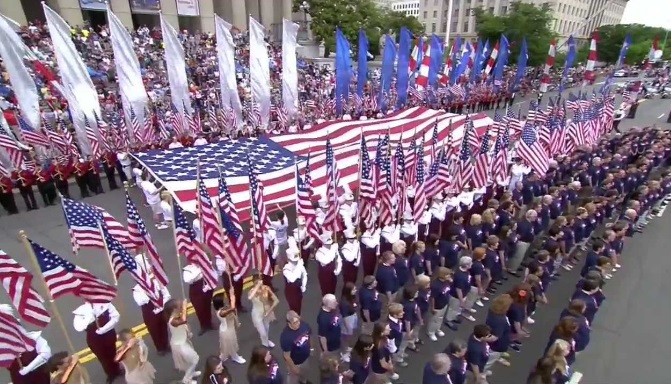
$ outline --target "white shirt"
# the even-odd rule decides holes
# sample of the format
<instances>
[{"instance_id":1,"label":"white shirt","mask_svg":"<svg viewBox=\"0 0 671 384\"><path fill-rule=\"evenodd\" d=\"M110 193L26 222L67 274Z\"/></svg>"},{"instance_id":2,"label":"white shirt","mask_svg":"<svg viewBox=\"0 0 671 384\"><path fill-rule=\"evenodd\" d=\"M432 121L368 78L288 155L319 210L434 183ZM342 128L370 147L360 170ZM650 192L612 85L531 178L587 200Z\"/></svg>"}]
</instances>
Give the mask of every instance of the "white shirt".
<instances>
[{"instance_id":1,"label":"white shirt","mask_svg":"<svg viewBox=\"0 0 671 384\"><path fill-rule=\"evenodd\" d=\"M288 263L283 267L283 275L288 282L295 282L301 278L301 288L302 292L306 291L308 279L308 275L304 265L303 260L299 260L296 264Z\"/></svg>"},{"instance_id":2,"label":"white shirt","mask_svg":"<svg viewBox=\"0 0 671 384\"><path fill-rule=\"evenodd\" d=\"M95 304L85 303L73 311L74 315L73 322L73 326L77 332L85 331L87 327L106 311L108 312L110 320L96 331L99 335L107 332L114 328L119 321L120 315L114 305L110 303L104 304Z\"/></svg>"},{"instance_id":3,"label":"white shirt","mask_svg":"<svg viewBox=\"0 0 671 384\"><path fill-rule=\"evenodd\" d=\"M204 137L200 137L196 139L193 144L194 146L198 146L207 145L208 143L208 142Z\"/></svg>"},{"instance_id":4,"label":"white shirt","mask_svg":"<svg viewBox=\"0 0 671 384\"><path fill-rule=\"evenodd\" d=\"M340 250L343 258L347 261L354 264L354 266L358 266L360 262L360 246L359 241L355 240L351 242L348 239L342 246Z\"/></svg>"},{"instance_id":5,"label":"white shirt","mask_svg":"<svg viewBox=\"0 0 671 384\"><path fill-rule=\"evenodd\" d=\"M121 165L124 167L130 166L131 164L130 156L125 152L119 152L117 155L117 157Z\"/></svg>"},{"instance_id":6,"label":"white shirt","mask_svg":"<svg viewBox=\"0 0 671 384\"><path fill-rule=\"evenodd\" d=\"M183 146L180 141L172 141L168 146L169 149L180 148L184 147Z\"/></svg>"},{"instance_id":7,"label":"white shirt","mask_svg":"<svg viewBox=\"0 0 671 384\"><path fill-rule=\"evenodd\" d=\"M380 237L381 229L377 228L374 232L369 229L365 231L362 235L360 240L366 247L371 248L375 248L379 246L380 242Z\"/></svg>"},{"instance_id":8,"label":"white shirt","mask_svg":"<svg viewBox=\"0 0 671 384\"><path fill-rule=\"evenodd\" d=\"M338 246L333 244L328 247L323 246L318 249L315 255L315 259L321 266L325 266L330 263L334 261L336 262L334 274L339 276L342 265L341 264L341 260L338 254Z\"/></svg>"},{"instance_id":9,"label":"white shirt","mask_svg":"<svg viewBox=\"0 0 671 384\"><path fill-rule=\"evenodd\" d=\"M197 218L195 219L194 219L192 223L192 227L195 233L196 237L196 238L199 242L203 242L203 233L202 233L200 220Z\"/></svg>"},{"instance_id":10,"label":"white shirt","mask_svg":"<svg viewBox=\"0 0 671 384\"><path fill-rule=\"evenodd\" d=\"M283 245L287 244L288 238L288 221L286 217L281 221L280 220L276 221L272 221L271 224L276 233L275 235L278 245Z\"/></svg>"},{"instance_id":11,"label":"white shirt","mask_svg":"<svg viewBox=\"0 0 671 384\"><path fill-rule=\"evenodd\" d=\"M171 222L173 221L173 214L172 205L166 201L161 201L160 206L162 210L163 214L164 221Z\"/></svg>"},{"instance_id":12,"label":"white shirt","mask_svg":"<svg viewBox=\"0 0 671 384\"><path fill-rule=\"evenodd\" d=\"M139 286L137 283L132 289L133 297L137 305L141 307L149 303L150 303L150 299L144 289ZM161 295L162 293L164 303L171 299L171 295L166 287L161 287ZM160 313L164 308L153 308L154 315Z\"/></svg>"},{"instance_id":13,"label":"white shirt","mask_svg":"<svg viewBox=\"0 0 671 384\"><path fill-rule=\"evenodd\" d=\"M37 355L31 362L20 370L20 373L23 375L27 374L44 365L49 359L52 355L51 349L46 339L41 336L41 332L29 332L28 336L36 342L35 350Z\"/></svg>"},{"instance_id":14,"label":"white shirt","mask_svg":"<svg viewBox=\"0 0 671 384\"><path fill-rule=\"evenodd\" d=\"M445 220L446 212L446 208L444 204L439 202L434 201L431 206L430 211L432 218L436 218L439 221L443 221Z\"/></svg>"},{"instance_id":15,"label":"white shirt","mask_svg":"<svg viewBox=\"0 0 671 384\"><path fill-rule=\"evenodd\" d=\"M397 225L390 225L386 226L382 229L381 234L382 238L384 238L387 243L392 244L400 240L400 233L399 229Z\"/></svg>"},{"instance_id":16,"label":"white shirt","mask_svg":"<svg viewBox=\"0 0 671 384\"><path fill-rule=\"evenodd\" d=\"M153 183L147 180L145 180L140 183L140 186L145 195L146 200L149 205L154 205L160 203L160 196L156 187Z\"/></svg>"},{"instance_id":17,"label":"white shirt","mask_svg":"<svg viewBox=\"0 0 671 384\"><path fill-rule=\"evenodd\" d=\"M510 173L511 175L509 182L509 189L512 190L515 186L518 181L522 181L523 177L531 172L531 168L528 167L522 164L512 164Z\"/></svg>"}]
</instances>

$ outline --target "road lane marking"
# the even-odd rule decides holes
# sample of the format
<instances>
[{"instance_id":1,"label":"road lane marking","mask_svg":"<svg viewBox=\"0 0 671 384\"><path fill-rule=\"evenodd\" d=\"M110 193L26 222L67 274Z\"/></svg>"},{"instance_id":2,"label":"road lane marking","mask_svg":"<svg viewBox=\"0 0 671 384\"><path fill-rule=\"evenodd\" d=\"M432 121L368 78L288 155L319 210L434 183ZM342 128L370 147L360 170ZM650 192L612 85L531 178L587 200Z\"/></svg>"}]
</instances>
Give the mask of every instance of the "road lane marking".
<instances>
[{"instance_id":1,"label":"road lane marking","mask_svg":"<svg viewBox=\"0 0 671 384\"><path fill-rule=\"evenodd\" d=\"M90 349L91 348L86 348L76 353L79 358L79 362L83 365L97 359L96 357ZM138 337L143 338L148 335L148 331L145 324L143 323L131 328L134 334ZM252 277L246 277L243 286L243 291L250 289L253 285L252 281ZM187 315L191 315L195 313L195 310L190 302L187 307ZM224 293L224 289L222 288L215 291L213 295ZM117 348L121 346L121 342L117 341Z\"/></svg>"},{"instance_id":2,"label":"road lane marking","mask_svg":"<svg viewBox=\"0 0 671 384\"><path fill-rule=\"evenodd\" d=\"M660 114L658 117L658 119L660 119L664 117L666 115L664 114Z\"/></svg>"}]
</instances>

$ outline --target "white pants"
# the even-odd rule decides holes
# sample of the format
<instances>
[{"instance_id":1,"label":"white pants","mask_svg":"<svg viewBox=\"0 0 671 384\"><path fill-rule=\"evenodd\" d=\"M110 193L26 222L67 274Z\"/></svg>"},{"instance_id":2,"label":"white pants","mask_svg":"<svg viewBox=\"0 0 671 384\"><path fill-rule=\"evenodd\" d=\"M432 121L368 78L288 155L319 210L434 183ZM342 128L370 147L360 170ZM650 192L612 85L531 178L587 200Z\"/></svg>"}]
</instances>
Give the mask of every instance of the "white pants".
<instances>
[{"instance_id":1,"label":"white pants","mask_svg":"<svg viewBox=\"0 0 671 384\"><path fill-rule=\"evenodd\" d=\"M427 334L435 334L441 328L443 320L447 312L449 305L444 308L438 310L435 314L431 314L431 316L427 325Z\"/></svg>"},{"instance_id":2,"label":"white pants","mask_svg":"<svg viewBox=\"0 0 671 384\"><path fill-rule=\"evenodd\" d=\"M259 334L261 341L264 346L268 346L269 342L269 327L270 323L267 317L263 317L262 313L261 315L252 314L252 320L253 324Z\"/></svg>"},{"instance_id":3,"label":"white pants","mask_svg":"<svg viewBox=\"0 0 671 384\"><path fill-rule=\"evenodd\" d=\"M490 351L489 357L485 365L484 370L490 370L490 368L503 356L502 352L501 352Z\"/></svg>"},{"instance_id":4,"label":"white pants","mask_svg":"<svg viewBox=\"0 0 671 384\"><path fill-rule=\"evenodd\" d=\"M480 297L478 290L478 287L471 286L471 288L465 299L464 306L465 309L472 309L475 303Z\"/></svg>"},{"instance_id":5,"label":"white pants","mask_svg":"<svg viewBox=\"0 0 671 384\"><path fill-rule=\"evenodd\" d=\"M451 322L457 319L458 317L461 313L461 303L459 299L454 297L450 296L447 312L445 318L445 320Z\"/></svg>"}]
</instances>

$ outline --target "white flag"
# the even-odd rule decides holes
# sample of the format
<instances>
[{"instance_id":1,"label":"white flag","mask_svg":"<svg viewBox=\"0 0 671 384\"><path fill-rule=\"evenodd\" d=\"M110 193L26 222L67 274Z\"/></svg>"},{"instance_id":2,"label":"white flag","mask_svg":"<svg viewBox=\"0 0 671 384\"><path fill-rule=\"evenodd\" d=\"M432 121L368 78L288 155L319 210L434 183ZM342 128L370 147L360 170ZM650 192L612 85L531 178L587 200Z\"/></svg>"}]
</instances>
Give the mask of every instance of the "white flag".
<instances>
[{"instance_id":1,"label":"white flag","mask_svg":"<svg viewBox=\"0 0 671 384\"><path fill-rule=\"evenodd\" d=\"M71 28L59 15L45 4L43 4L44 12L56 57L64 95L67 100L76 131L82 154L86 156L91 155L91 145L84 129L84 116L86 116L99 141L102 142L95 123L95 115L101 116L101 112L98 95L89 76L87 68L78 53L71 38Z\"/></svg>"},{"instance_id":2,"label":"white flag","mask_svg":"<svg viewBox=\"0 0 671 384\"><path fill-rule=\"evenodd\" d=\"M249 22L250 58L249 68L250 72L250 79L252 91L252 101L259 105L261 124L262 128L267 128L269 123L271 102L270 95L270 80L269 57L265 39L265 30L263 26L252 17L250 16Z\"/></svg>"},{"instance_id":3,"label":"white flag","mask_svg":"<svg viewBox=\"0 0 671 384\"><path fill-rule=\"evenodd\" d=\"M296 51L298 46L297 41L297 34L299 25L290 20L283 19L282 59L282 92L283 104L289 116L294 116L298 108L298 82L297 59Z\"/></svg>"},{"instance_id":4,"label":"white flag","mask_svg":"<svg viewBox=\"0 0 671 384\"><path fill-rule=\"evenodd\" d=\"M110 38L112 45L114 56L114 60L121 97L127 123L128 136L134 144L134 134L130 119L130 109L132 108L140 125L140 132L144 135L144 122L145 110L148 100L147 92L144 86L139 62L136 55L132 39L125 27L114 13L111 10L108 2L107 7L108 22L110 29Z\"/></svg>"},{"instance_id":5,"label":"white flag","mask_svg":"<svg viewBox=\"0 0 671 384\"><path fill-rule=\"evenodd\" d=\"M175 30L164 18L161 13L160 17L163 40L165 52L165 57L172 102L183 115L192 113L188 88L188 82L186 74L185 53L177 34ZM183 110L186 105L186 111ZM188 129L188 127L183 128Z\"/></svg>"},{"instance_id":6,"label":"white flag","mask_svg":"<svg viewBox=\"0 0 671 384\"><path fill-rule=\"evenodd\" d=\"M0 53L6 68L22 116L33 129L39 129L40 125L39 96L33 79L25 66L23 61L24 51L24 46L20 39L14 39L13 36L18 36L11 25L7 21L4 16L0 18Z\"/></svg>"},{"instance_id":7,"label":"white flag","mask_svg":"<svg viewBox=\"0 0 671 384\"><path fill-rule=\"evenodd\" d=\"M235 44L230 30L233 26L215 14L215 23L219 77L221 90L221 106L230 107L236 115L237 129L241 128L243 123L242 111L242 107L238 93L235 62Z\"/></svg>"}]
</instances>

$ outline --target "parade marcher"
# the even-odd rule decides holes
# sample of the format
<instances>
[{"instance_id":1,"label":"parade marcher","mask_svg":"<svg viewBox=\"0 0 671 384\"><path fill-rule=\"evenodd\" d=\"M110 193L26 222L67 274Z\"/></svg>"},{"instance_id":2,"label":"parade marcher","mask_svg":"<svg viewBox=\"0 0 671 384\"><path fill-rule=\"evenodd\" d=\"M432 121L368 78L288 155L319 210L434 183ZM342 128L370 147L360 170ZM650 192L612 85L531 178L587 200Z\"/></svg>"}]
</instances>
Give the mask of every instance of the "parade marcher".
<instances>
[{"instance_id":1,"label":"parade marcher","mask_svg":"<svg viewBox=\"0 0 671 384\"><path fill-rule=\"evenodd\" d=\"M158 308L151 301L142 287L138 283L133 288L133 297L136 303L141 309L143 321L146 326L150 336L159 355L161 356L169 352L169 338L167 324L167 318L164 313L164 308ZM144 255L140 254L135 257L137 265L144 269L150 269L149 275L152 276L150 262ZM160 286L163 303L167 302L171 297L167 287ZM156 280L155 285L160 285Z\"/></svg>"},{"instance_id":2,"label":"parade marcher","mask_svg":"<svg viewBox=\"0 0 671 384\"><path fill-rule=\"evenodd\" d=\"M162 224L163 220L162 216L163 212L161 205L161 193L164 188L164 186L157 188L154 183L150 179L149 175L145 173L142 176L142 180L139 186L144 194L146 202L151 208L155 225L157 229L166 229L168 225Z\"/></svg>"},{"instance_id":3,"label":"parade marcher","mask_svg":"<svg viewBox=\"0 0 671 384\"><path fill-rule=\"evenodd\" d=\"M35 349L31 351L27 351L22 353L15 359L11 363L7 368L9 372L12 384L49 384L50 380L49 373L45 366L53 354L46 339L41 336L42 331L34 331L32 332L27 332L27 336L31 339L35 341ZM9 305L0 304L0 312L14 316L12 309Z\"/></svg>"},{"instance_id":4,"label":"parade marcher","mask_svg":"<svg viewBox=\"0 0 671 384\"><path fill-rule=\"evenodd\" d=\"M250 363L247 370L247 379L250 384L280 384L284 382L283 377L279 369L279 365L271 353L268 347L262 346L257 346L252 351L250 359ZM229 383L232 383L229 376ZM220 383L218 380L216 384Z\"/></svg>"},{"instance_id":5,"label":"parade marcher","mask_svg":"<svg viewBox=\"0 0 671 384\"><path fill-rule=\"evenodd\" d=\"M208 331L213 329L211 303L212 302L213 288L209 287L203 278L202 270L194 264L189 264L183 268L182 274L184 282L189 285L189 290L188 294L200 326L199 336Z\"/></svg>"},{"instance_id":6,"label":"parade marcher","mask_svg":"<svg viewBox=\"0 0 671 384\"><path fill-rule=\"evenodd\" d=\"M315 240L308 232L306 225L306 220L304 216L297 216L297 227L293 231L293 237L295 240L300 251L300 255L303 260L305 266L307 266L312 252L312 248L315 242Z\"/></svg>"},{"instance_id":7,"label":"parade marcher","mask_svg":"<svg viewBox=\"0 0 671 384\"><path fill-rule=\"evenodd\" d=\"M201 372L196 370L199 360L199 356L193 347L191 339L193 335L189 328L187 321L187 302L174 299L170 299L165 306L165 312L168 317L168 321L170 332L170 345L174 364L176 369L184 373L182 384L196 384L195 378L201 375Z\"/></svg>"},{"instance_id":8,"label":"parade marcher","mask_svg":"<svg viewBox=\"0 0 671 384\"><path fill-rule=\"evenodd\" d=\"M34 171L30 171L26 169L24 164L24 168L18 171L14 171L14 177L16 181L19 191L26 205L28 211L35 210L39 208L36 202L34 192L32 187L36 180L35 176Z\"/></svg>"},{"instance_id":9,"label":"parade marcher","mask_svg":"<svg viewBox=\"0 0 671 384\"><path fill-rule=\"evenodd\" d=\"M104 192L101 182L99 164L97 159L91 159L88 163L87 183L89 190L96 194L100 194Z\"/></svg>"},{"instance_id":10,"label":"parade marcher","mask_svg":"<svg viewBox=\"0 0 671 384\"><path fill-rule=\"evenodd\" d=\"M414 242L418 240L418 225L414 222L414 218L410 212L406 212L403 217L403 222L400 228L400 239L406 243L406 249L410 250Z\"/></svg>"},{"instance_id":11,"label":"parade marcher","mask_svg":"<svg viewBox=\"0 0 671 384\"><path fill-rule=\"evenodd\" d=\"M103 169L105 173L107 178L108 184L110 190L114 190L118 188L117 181L116 183L115 175L117 160L117 154L112 151L108 151L104 156L102 160Z\"/></svg>"},{"instance_id":12,"label":"parade marcher","mask_svg":"<svg viewBox=\"0 0 671 384\"><path fill-rule=\"evenodd\" d=\"M132 331L128 329L123 329L119 333L121 344L116 353L115 360L123 366L125 375L125 382L128 384L151 384L154 382L156 370L152 364L147 360L148 356L148 348L144 341L140 338L135 336Z\"/></svg>"},{"instance_id":13,"label":"parade marcher","mask_svg":"<svg viewBox=\"0 0 671 384\"><path fill-rule=\"evenodd\" d=\"M325 219L326 213L328 210L329 205L329 201L325 197L321 196L319 202L318 200L318 205L315 209L315 218L317 225L321 228L323 224Z\"/></svg>"},{"instance_id":14,"label":"parade marcher","mask_svg":"<svg viewBox=\"0 0 671 384\"><path fill-rule=\"evenodd\" d=\"M345 193L341 196L342 202L339 207L339 215L342 220L344 224L344 229L350 229L356 233L356 229L358 226L357 217L358 219L358 209L357 204L354 200L354 196L350 190L349 192L349 187L347 187Z\"/></svg>"},{"instance_id":15,"label":"parade marcher","mask_svg":"<svg viewBox=\"0 0 671 384\"><path fill-rule=\"evenodd\" d=\"M77 355L70 355L66 352L59 352L50 357L48 364L49 370L51 374L51 379L50 383L67 384L89 384L90 382L88 376L83 369L79 369L78 367L80 363Z\"/></svg>"},{"instance_id":16,"label":"parade marcher","mask_svg":"<svg viewBox=\"0 0 671 384\"><path fill-rule=\"evenodd\" d=\"M320 240L322 245L317 251L315 255L315 259L318 263L318 276L320 288L323 296L329 293L334 294L337 286L337 277L341 274L342 262L337 245L334 245L332 232L326 231L322 233Z\"/></svg>"},{"instance_id":17,"label":"parade marcher","mask_svg":"<svg viewBox=\"0 0 671 384\"><path fill-rule=\"evenodd\" d=\"M465 305L467 295L468 295L471 289L471 278L470 269L473 264L472 258L468 256L462 256L459 261L459 267L455 272L452 278L452 284L450 290L450 295L447 312L445 318L445 323L450 329L455 330L457 329L457 324L461 322L458 318L460 315L470 321L475 321L469 313L462 313L463 306Z\"/></svg>"},{"instance_id":18,"label":"parade marcher","mask_svg":"<svg viewBox=\"0 0 671 384\"><path fill-rule=\"evenodd\" d=\"M309 325L300 319L302 318L294 311L289 311L286 316L286 326L280 334L280 344L284 359L288 369L287 384L302 384L307 382L306 375L307 377L308 366L307 362L311 354L311 339L312 331Z\"/></svg>"},{"instance_id":19,"label":"parade marcher","mask_svg":"<svg viewBox=\"0 0 671 384\"><path fill-rule=\"evenodd\" d=\"M87 344L100 363L107 377L107 383L112 383L121 373L119 364L115 361L117 333L114 328L119 322L120 316L115 306L110 303L104 304L97 304L85 303L73 311L74 316L73 323L74 329L78 332L86 332L86 340Z\"/></svg>"},{"instance_id":20,"label":"parade marcher","mask_svg":"<svg viewBox=\"0 0 671 384\"><path fill-rule=\"evenodd\" d=\"M346 362L349 360L349 355L342 350L342 317L338 310L338 302L336 298L333 294L326 294L322 299L322 305L317 317L316 321L318 329L319 343L322 354L326 353L335 354L339 352L342 360Z\"/></svg>"},{"instance_id":21,"label":"parade marcher","mask_svg":"<svg viewBox=\"0 0 671 384\"><path fill-rule=\"evenodd\" d=\"M285 298L290 309L300 315L302 308L303 293L307 290L308 274L302 259L295 249L289 248L287 251L287 263L284 267L282 273L285 280L285 289L284 287Z\"/></svg>"},{"instance_id":22,"label":"parade marcher","mask_svg":"<svg viewBox=\"0 0 671 384\"><path fill-rule=\"evenodd\" d=\"M280 271L286 262L285 253L288 248L288 230L289 222L284 211L281 210L276 213L277 220L271 221L271 228L274 229L274 233L276 242L276 246L278 251L276 255L275 264Z\"/></svg>"},{"instance_id":23,"label":"parade marcher","mask_svg":"<svg viewBox=\"0 0 671 384\"><path fill-rule=\"evenodd\" d=\"M511 326L507 318L507 313L512 303L512 299L510 295L504 294L493 299L486 320L486 325L490 327L492 334L496 339L490 345L490 352L489 357L483 370L488 371L497 362L505 366L510 366L510 362L503 357L510 346L510 330Z\"/></svg>"},{"instance_id":24,"label":"parade marcher","mask_svg":"<svg viewBox=\"0 0 671 384\"><path fill-rule=\"evenodd\" d=\"M119 172L119 176L122 183L129 182L133 186L132 167L131 168L132 163L131 158L129 153L124 151L125 152L118 152L116 156L117 158L117 163L116 165Z\"/></svg>"},{"instance_id":25,"label":"parade marcher","mask_svg":"<svg viewBox=\"0 0 671 384\"><path fill-rule=\"evenodd\" d=\"M351 352L348 372L347 370L344 375L350 380L352 384L365 384L370 372L370 367L371 351L373 347L373 341L370 335L360 335Z\"/></svg>"},{"instance_id":26,"label":"parade marcher","mask_svg":"<svg viewBox=\"0 0 671 384\"><path fill-rule=\"evenodd\" d=\"M218 331L219 335L219 356L223 362L229 359L239 364L245 364L246 360L238 354L239 346L237 336L238 321L235 311L235 303L233 300L228 306L225 301L224 294L220 293L213 297L212 302L216 315L220 322Z\"/></svg>"},{"instance_id":27,"label":"parade marcher","mask_svg":"<svg viewBox=\"0 0 671 384\"><path fill-rule=\"evenodd\" d=\"M269 331L270 323L275 320L274 310L279 303L279 300L271 288L264 284L262 280L256 274L253 279L254 285L247 297L252 304L251 315L253 324L260 336L262 345L272 349L275 345L269 339Z\"/></svg>"},{"instance_id":28,"label":"parade marcher","mask_svg":"<svg viewBox=\"0 0 671 384\"><path fill-rule=\"evenodd\" d=\"M380 234L380 253L383 254L387 251L391 251L393 245L400 240L400 227L394 223L390 223L382 228Z\"/></svg>"},{"instance_id":29,"label":"parade marcher","mask_svg":"<svg viewBox=\"0 0 671 384\"><path fill-rule=\"evenodd\" d=\"M343 283L345 284L349 282L356 284L358 276L361 257L361 248L356 236L354 228L348 228L343 232L346 240L345 243L341 246L340 251L343 259L342 262L342 267Z\"/></svg>"},{"instance_id":30,"label":"parade marcher","mask_svg":"<svg viewBox=\"0 0 671 384\"><path fill-rule=\"evenodd\" d=\"M36 177L38 191L42 198L45 205L46 206L54 205L57 196L55 184L53 178L54 166L50 164L49 165L43 166L38 167L34 173Z\"/></svg>"},{"instance_id":31,"label":"parade marcher","mask_svg":"<svg viewBox=\"0 0 671 384\"><path fill-rule=\"evenodd\" d=\"M431 283L430 288L428 311L427 328L427 334L431 341L437 341L437 337L442 337L446 334L440 329L445 318L450 298L451 285L453 281L453 275L452 271L444 267L440 267L437 271L437 278Z\"/></svg>"},{"instance_id":32,"label":"parade marcher","mask_svg":"<svg viewBox=\"0 0 671 384\"><path fill-rule=\"evenodd\" d=\"M68 159L65 163L61 162L57 162L55 166L53 176L55 183L56 188L61 195L67 198L70 198L69 189L69 184L68 180L72 173L74 168L72 164L72 160Z\"/></svg>"},{"instance_id":33,"label":"parade marcher","mask_svg":"<svg viewBox=\"0 0 671 384\"><path fill-rule=\"evenodd\" d=\"M490 327L484 324L479 324L474 327L473 332L469 338L465 357L468 364L466 374L467 382L472 383L477 383L486 382L486 378L491 375L491 371L484 370L490 354L489 343L495 341L496 337L492 335Z\"/></svg>"},{"instance_id":34,"label":"parade marcher","mask_svg":"<svg viewBox=\"0 0 671 384\"><path fill-rule=\"evenodd\" d=\"M263 243L264 249L269 261L271 269L274 272L278 266L277 262L280 252L280 247L278 243L277 232L273 228L269 228L263 235ZM269 275L263 274L263 280L264 284L270 287L273 291L277 291L272 282L273 274Z\"/></svg>"},{"instance_id":35,"label":"parade marcher","mask_svg":"<svg viewBox=\"0 0 671 384\"><path fill-rule=\"evenodd\" d=\"M444 220L445 220L447 211L446 210L446 204L442 201L441 197L437 195L433 197L431 205L429 211L431 214L431 219L429 225L428 233L440 234L440 229Z\"/></svg>"},{"instance_id":36,"label":"parade marcher","mask_svg":"<svg viewBox=\"0 0 671 384\"><path fill-rule=\"evenodd\" d=\"M5 210L9 215L17 214L19 213L16 204L13 192L14 183L10 177L6 175L0 175L0 203Z\"/></svg>"},{"instance_id":37,"label":"parade marcher","mask_svg":"<svg viewBox=\"0 0 671 384\"><path fill-rule=\"evenodd\" d=\"M360 239L361 247L361 260L363 272L363 276L374 275L379 255L380 255L380 249L381 229L376 228L373 221L370 221L365 224L366 228Z\"/></svg>"},{"instance_id":38,"label":"parade marcher","mask_svg":"<svg viewBox=\"0 0 671 384\"><path fill-rule=\"evenodd\" d=\"M447 375L451 368L451 364L450 357L444 353L439 353L433 356L432 360L424 365L422 384L447 384L452 382Z\"/></svg>"},{"instance_id":39,"label":"parade marcher","mask_svg":"<svg viewBox=\"0 0 671 384\"><path fill-rule=\"evenodd\" d=\"M376 322L372 330L373 346L371 356L371 371L368 379L367 384L385 384L389 382L389 379L398 379L399 375L394 372L394 366L391 356L396 351L394 342L390 338L391 328L387 322Z\"/></svg>"},{"instance_id":40,"label":"parade marcher","mask_svg":"<svg viewBox=\"0 0 671 384\"><path fill-rule=\"evenodd\" d=\"M377 291L384 295L388 304L394 302L396 298L396 295L400 287L399 279L395 268L396 256L392 251L387 251L382 254L375 276Z\"/></svg>"}]
</instances>

